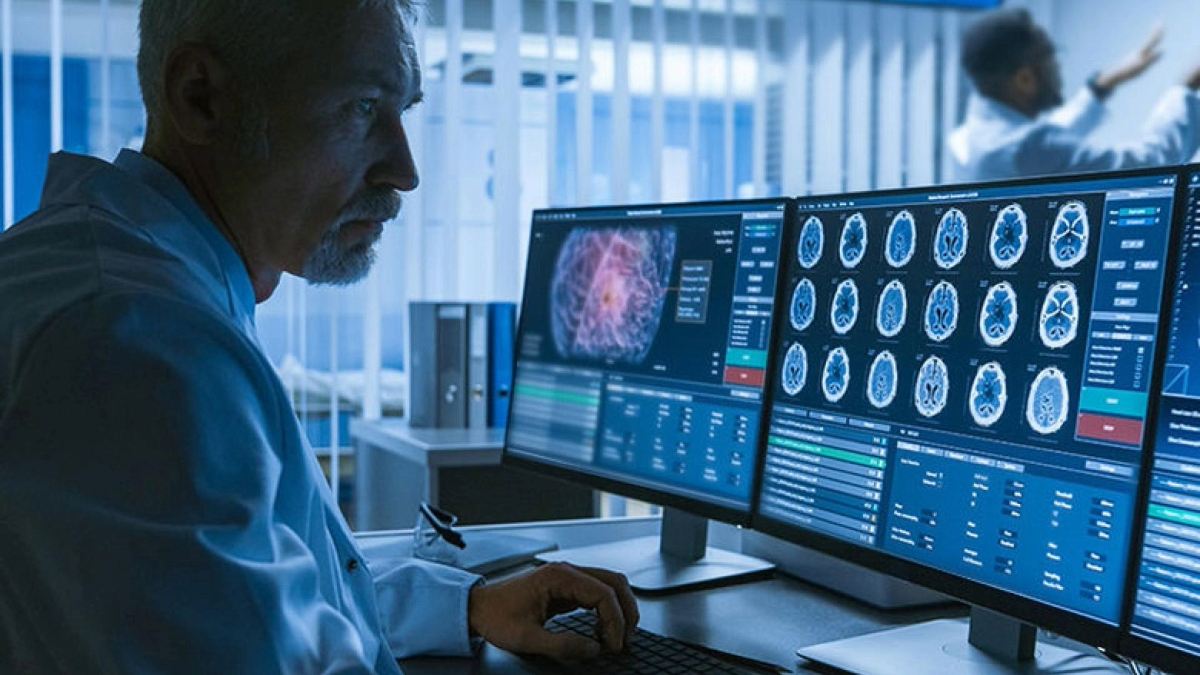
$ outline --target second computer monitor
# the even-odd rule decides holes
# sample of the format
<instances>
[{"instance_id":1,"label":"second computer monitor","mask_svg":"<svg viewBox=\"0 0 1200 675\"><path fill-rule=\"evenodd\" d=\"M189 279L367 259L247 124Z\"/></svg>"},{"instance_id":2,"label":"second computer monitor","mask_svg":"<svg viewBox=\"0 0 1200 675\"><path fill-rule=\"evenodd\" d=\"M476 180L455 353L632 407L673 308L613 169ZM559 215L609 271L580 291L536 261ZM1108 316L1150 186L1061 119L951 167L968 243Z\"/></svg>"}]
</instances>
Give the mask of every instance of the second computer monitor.
<instances>
[{"instance_id":1,"label":"second computer monitor","mask_svg":"<svg viewBox=\"0 0 1200 675\"><path fill-rule=\"evenodd\" d=\"M767 201L538 211L534 216L516 361L515 382L504 461L665 506L661 536L557 552L542 557L621 570L636 589L652 593L769 573L770 563L706 547L707 517L748 524L758 459L780 248L790 201Z\"/></svg>"},{"instance_id":2,"label":"second computer monitor","mask_svg":"<svg viewBox=\"0 0 1200 675\"><path fill-rule=\"evenodd\" d=\"M1176 190L1175 172L1165 171L800 200L797 224L785 238L785 299L776 347L779 355L771 381L772 408L756 527L1067 633L1115 644L1122 611Z\"/></svg>"},{"instance_id":3,"label":"second computer monitor","mask_svg":"<svg viewBox=\"0 0 1200 675\"><path fill-rule=\"evenodd\" d=\"M524 299L518 340L514 391L505 459L611 491L736 522L748 522L761 420L779 250L788 201L771 201L537 211L533 220Z\"/></svg>"}]
</instances>

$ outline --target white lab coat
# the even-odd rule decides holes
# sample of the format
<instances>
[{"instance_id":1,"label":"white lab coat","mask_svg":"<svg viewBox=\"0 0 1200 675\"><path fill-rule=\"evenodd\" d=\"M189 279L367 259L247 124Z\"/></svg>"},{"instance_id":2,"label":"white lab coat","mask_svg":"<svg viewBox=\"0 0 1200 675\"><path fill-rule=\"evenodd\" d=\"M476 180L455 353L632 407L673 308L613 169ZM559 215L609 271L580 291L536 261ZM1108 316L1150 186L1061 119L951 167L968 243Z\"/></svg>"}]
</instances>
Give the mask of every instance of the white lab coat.
<instances>
[{"instance_id":1,"label":"white lab coat","mask_svg":"<svg viewBox=\"0 0 1200 675\"><path fill-rule=\"evenodd\" d=\"M330 494L283 387L255 339L253 290L244 264L173 174L140 153L124 151L114 164L62 153L51 157L41 210L0 236L0 673L165 673L400 673L394 657L420 653L467 655L472 649L466 618L469 589L479 578L451 568L410 562L368 568Z\"/></svg>"},{"instance_id":2,"label":"white lab coat","mask_svg":"<svg viewBox=\"0 0 1200 675\"><path fill-rule=\"evenodd\" d=\"M1167 91L1155 107L1140 139L1113 146L1103 146L1089 140L1089 135L1105 118L1105 108L1086 87L1063 106L1034 120L1001 103L976 93L972 94L964 123L948 136L948 149L953 160L954 182L970 182L1051 174L1124 169L1184 163L1200 148L1200 96L1180 85Z\"/></svg>"}]
</instances>

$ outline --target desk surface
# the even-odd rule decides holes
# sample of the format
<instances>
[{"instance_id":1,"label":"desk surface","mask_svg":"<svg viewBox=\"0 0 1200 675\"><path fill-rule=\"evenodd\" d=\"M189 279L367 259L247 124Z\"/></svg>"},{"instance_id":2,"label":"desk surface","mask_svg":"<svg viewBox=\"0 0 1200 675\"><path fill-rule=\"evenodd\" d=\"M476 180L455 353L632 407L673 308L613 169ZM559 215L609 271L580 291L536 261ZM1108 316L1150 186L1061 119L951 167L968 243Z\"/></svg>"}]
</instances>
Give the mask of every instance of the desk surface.
<instances>
[{"instance_id":1,"label":"desk surface","mask_svg":"<svg viewBox=\"0 0 1200 675\"><path fill-rule=\"evenodd\" d=\"M966 609L958 604L911 610L879 611L859 602L789 577L778 575L772 580L653 598L640 598L641 626L652 631L795 669L800 667L794 651L800 647L937 618L966 616ZM475 675L540 673L536 665L490 646L485 646L479 656L473 659L425 658L405 660L402 665L407 675ZM622 536L642 534L654 524L639 519L626 523L615 523L611 532L599 532L604 526L588 520L575 525L573 535L587 527L602 540L617 532ZM544 536L549 530L543 525L528 534ZM523 532L522 528L508 528L514 532Z\"/></svg>"},{"instance_id":2,"label":"desk surface","mask_svg":"<svg viewBox=\"0 0 1200 675\"><path fill-rule=\"evenodd\" d=\"M438 466L494 464L499 463L504 444L505 430L494 428L458 429L411 428L406 419L367 420L355 419L351 421L350 434L359 443L368 443L388 452L403 456L422 465Z\"/></svg>"}]
</instances>

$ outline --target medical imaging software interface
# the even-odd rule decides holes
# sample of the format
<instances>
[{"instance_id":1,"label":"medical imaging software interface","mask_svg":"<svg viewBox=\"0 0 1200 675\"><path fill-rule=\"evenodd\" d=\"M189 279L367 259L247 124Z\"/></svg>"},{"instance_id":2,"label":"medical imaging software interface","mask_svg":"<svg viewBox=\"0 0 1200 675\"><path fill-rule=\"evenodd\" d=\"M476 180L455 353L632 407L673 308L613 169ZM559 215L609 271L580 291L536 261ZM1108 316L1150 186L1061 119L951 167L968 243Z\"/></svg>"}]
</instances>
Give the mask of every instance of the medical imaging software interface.
<instances>
[{"instance_id":1,"label":"medical imaging software interface","mask_svg":"<svg viewBox=\"0 0 1200 675\"><path fill-rule=\"evenodd\" d=\"M812 530L1114 624L1119 622L1170 231L1176 177L1164 174L1066 183L983 188L965 192L870 196L836 203L802 199L796 225L785 234L783 290L790 291L776 349L780 355L770 381L772 399L760 514L786 528Z\"/></svg>"},{"instance_id":2,"label":"medical imaging software interface","mask_svg":"<svg viewBox=\"0 0 1200 675\"><path fill-rule=\"evenodd\" d=\"M534 213L508 440L510 454L748 512L755 470L780 252L786 209L784 201L736 204Z\"/></svg>"},{"instance_id":3,"label":"medical imaging software interface","mask_svg":"<svg viewBox=\"0 0 1200 675\"><path fill-rule=\"evenodd\" d=\"M1173 286L1170 326L1166 339L1166 365L1158 414L1149 506L1147 514L1132 627L1134 634L1200 655L1200 175L1192 175L1190 179L1178 269Z\"/></svg>"}]
</instances>

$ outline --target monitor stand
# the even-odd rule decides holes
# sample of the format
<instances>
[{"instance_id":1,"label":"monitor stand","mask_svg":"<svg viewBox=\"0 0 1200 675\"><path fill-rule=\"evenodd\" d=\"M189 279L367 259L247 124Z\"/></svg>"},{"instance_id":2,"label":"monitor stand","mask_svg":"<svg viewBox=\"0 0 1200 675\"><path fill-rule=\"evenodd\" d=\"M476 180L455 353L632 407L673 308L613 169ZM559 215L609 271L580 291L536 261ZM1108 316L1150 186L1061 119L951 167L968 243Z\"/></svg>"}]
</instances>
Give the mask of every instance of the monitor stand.
<instances>
[{"instance_id":1,"label":"monitor stand","mask_svg":"<svg viewBox=\"0 0 1200 675\"><path fill-rule=\"evenodd\" d=\"M541 562L567 562L580 566L606 568L624 573L635 591L647 594L661 593L698 587L720 585L769 575L775 566L767 561L720 549L707 547L708 520L673 508L664 508L660 537L645 537L578 548L553 551L537 556Z\"/></svg>"},{"instance_id":2,"label":"monitor stand","mask_svg":"<svg viewBox=\"0 0 1200 675\"><path fill-rule=\"evenodd\" d=\"M1046 644L1037 644L1037 628L1000 614L973 606L969 626L959 620L938 620L799 649L797 654L810 661L858 675L889 675L895 673L918 673L931 675L1129 675L1126 667L1096 654L1089 654Z\"/></svg>"}]
</instances>

